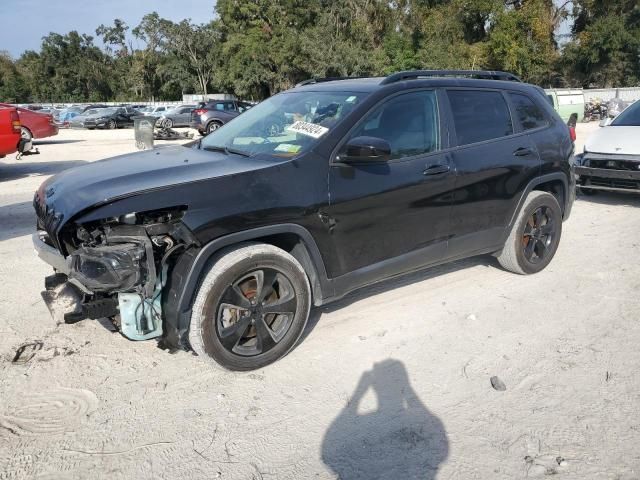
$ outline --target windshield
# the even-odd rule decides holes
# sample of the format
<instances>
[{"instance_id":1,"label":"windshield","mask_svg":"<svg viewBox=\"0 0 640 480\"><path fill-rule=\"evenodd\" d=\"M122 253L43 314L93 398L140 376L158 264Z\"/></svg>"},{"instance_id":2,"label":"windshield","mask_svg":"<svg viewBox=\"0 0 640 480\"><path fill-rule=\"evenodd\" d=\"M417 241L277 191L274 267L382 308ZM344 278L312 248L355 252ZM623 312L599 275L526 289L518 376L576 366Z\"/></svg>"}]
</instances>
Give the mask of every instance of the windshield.
<instances>
[{"instance_id":1,"label":"windshield","mask_svg":"<svg viewBox=\"0 0 640 480\"><path fill-rule=\"evenodd\" d=\"M230 149L251 155L261 153L282 156L293 156L306 151L347 115L367 94L346 92L282 92L266 100L248 110L223 127L211 133L202 140L201 149Z\"/></svg>"},{"instance_id":2,"label":"windshield","mask_svg":"<svg viewBox=\"0 0 640 480\"><path fill-rule=\"evenodd\" d=\"M619 115L611 124L613 126L640 126L640 101L639 101L630 106Z\"/></svg>"}]
</instances>

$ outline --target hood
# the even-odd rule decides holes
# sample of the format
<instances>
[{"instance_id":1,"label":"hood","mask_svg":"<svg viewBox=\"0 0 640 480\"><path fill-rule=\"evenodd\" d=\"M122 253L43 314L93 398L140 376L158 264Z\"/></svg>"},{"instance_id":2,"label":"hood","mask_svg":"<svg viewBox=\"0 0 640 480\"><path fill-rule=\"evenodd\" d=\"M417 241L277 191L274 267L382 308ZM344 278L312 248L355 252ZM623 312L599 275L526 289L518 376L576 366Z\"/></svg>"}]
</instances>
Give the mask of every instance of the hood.
<instances>
[{"instance_id":1,"label":"hood","mask_svg":"<svg viewBox=\"0 0 640 480\"><path fill-rule=\"evenodd\" d=\"M116 200L160 189L169 189L173 186L257 170L273 165L272 161L201 150L179 146L174 146L125 155L95 162L67 170L45 181L36 192L36 210L58 218L57 225L58 229L65 223L80 213ZM175 205L188 204L188 198L175 198Z\"/></svg>"},{"instance_id":2,"label":"hood","mask_svg":"<svg viewBox=\"0 0 640 480\"><path fill-rule=\"evenodd\" d=\"M585 151L591 153L617 154L620 155L640 155L640 127L636 126L609 126L600 128L589 137L585 144Z\"/></svg>"}]
</instances>

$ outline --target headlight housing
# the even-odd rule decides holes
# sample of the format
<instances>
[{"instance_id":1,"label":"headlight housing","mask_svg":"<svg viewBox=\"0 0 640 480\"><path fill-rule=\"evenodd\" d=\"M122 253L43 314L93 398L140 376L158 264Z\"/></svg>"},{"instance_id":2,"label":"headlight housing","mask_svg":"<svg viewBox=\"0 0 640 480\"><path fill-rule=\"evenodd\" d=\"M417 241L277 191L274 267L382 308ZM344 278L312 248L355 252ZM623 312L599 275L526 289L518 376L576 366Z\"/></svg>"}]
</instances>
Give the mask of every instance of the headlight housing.
<instances>
[{"instance_id":1,"label":"headlight housing","mask_svg":"<svg viewBox=\"0 0 640 480\"><path fill-rule=\"evenodd\" d=\"M91 291L98 292L116 291L121 292L133 291L134 287L143 283L145 275L142 267L145 250L142 245L131 243L114 244L95 247L83 247L71 253L71 269L69 277L77 280Z\"/></svg>"}]
</instances>

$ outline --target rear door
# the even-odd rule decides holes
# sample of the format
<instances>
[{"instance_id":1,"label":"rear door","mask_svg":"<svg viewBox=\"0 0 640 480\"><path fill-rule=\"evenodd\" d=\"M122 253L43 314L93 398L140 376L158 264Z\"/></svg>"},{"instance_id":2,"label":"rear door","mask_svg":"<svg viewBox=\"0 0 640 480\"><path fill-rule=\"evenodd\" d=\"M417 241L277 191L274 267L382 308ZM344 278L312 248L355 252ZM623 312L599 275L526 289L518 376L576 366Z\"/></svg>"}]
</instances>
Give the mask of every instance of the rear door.
<instances>
[{"instance_id":1,"label":"rear door","mask_svg":"<svg viewBox=\"0 0 640 480\"><path fill-rule=\"evenodd\" d=\"M332 163L329 174L330 203L320 212L333 238L336 255L328 261L327 270L332 278L359 271L353 283L361 284L434 262L445 257L449 219L450 195L455 179L446 149L446 136L442 135L439 117L437 92L433 90L417 90L393 96L372 109L341 142L342 146L351 138L364 136L385 139L391 146L392 155L390 161L348 164Z\"/></svg>"},{"instance_id":2,"label":"rear door","mask_svg":"<svg viewBox=\"0 0 640 480\"><path fill-rule=\"evenodd\" d=\"M448 105L450 112L452 137L457 145L451 153L456 170L456 181L451 212L451 237L449 243L449 257L459 257L500 248L514 211L527 184L540 174L541 162L534 144L511 114L508 96L500 90L447 88Z\"/></svg>"},{"instance_id":3,"label":"rear door","mask_svg":"<svg viewBox=\"0 0 640 480\"><path fill-rule=\"evenodd\" d=\"M189 124L191 118L191 114L193 110L193 107L188 106L180 108L180 109L175 117L174 122L174 126L183 126Z\"/></svg>"}]
</instances>

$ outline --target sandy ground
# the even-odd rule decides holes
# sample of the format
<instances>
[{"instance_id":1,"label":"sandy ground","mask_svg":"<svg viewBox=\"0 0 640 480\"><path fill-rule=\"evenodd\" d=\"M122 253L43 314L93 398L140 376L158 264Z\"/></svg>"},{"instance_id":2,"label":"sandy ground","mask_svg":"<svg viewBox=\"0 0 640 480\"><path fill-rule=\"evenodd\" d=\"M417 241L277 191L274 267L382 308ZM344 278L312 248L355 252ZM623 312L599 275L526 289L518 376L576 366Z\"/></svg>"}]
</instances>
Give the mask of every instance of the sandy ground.
<instances>
[{"instance_id":1,"label":"sandy ground","mask_svg":"<svg viewBox=\"0 0 640 480\"><path fill-rule=\"evenodd\" d=\"M58 137L40 143L41 155L18 160L4 159L0 166L0 479L29 478L64 479L86 478L247 479L357 478L482 479L555 478L628 480L640 478L640 209L640 197L613 195L578 198L571 220L565 224L561 246L551 266L537 276L521 277L502 271L492 257L469 259L364 290L330 307L314 311L305 339L287 358L263 370L239 375L216 370L189 353L169 354L157 348L155 341L134 343L94 321L56 327L39 295L48 267L33 256L30 240L34 219L30 204L33 192L47 176L75 165L134 150L131 130L112 132L62 131ZM499 376L507 390L493 390L490 377ZM580 144L595 125L579 126ZM22 345L21 363L11 362Z\"/></svg>"}]
</instances>

